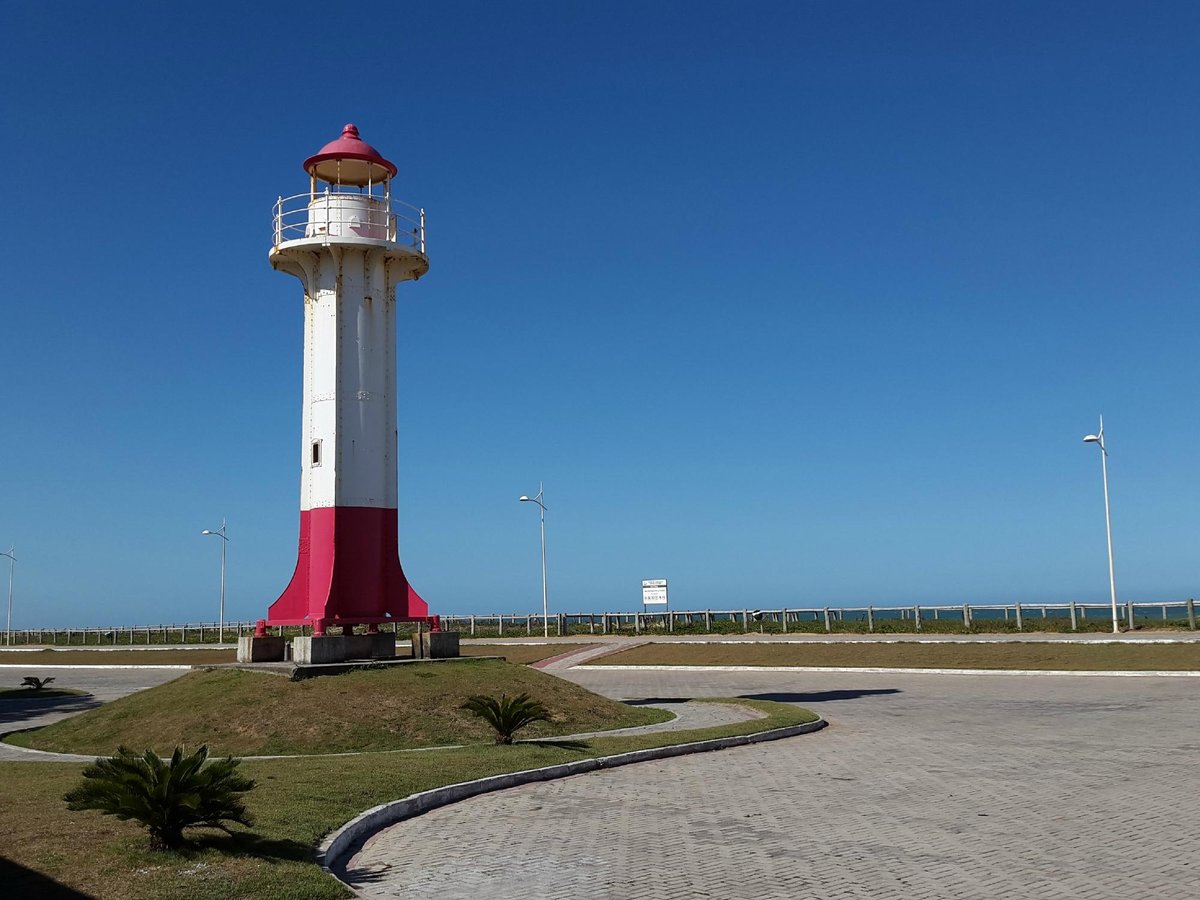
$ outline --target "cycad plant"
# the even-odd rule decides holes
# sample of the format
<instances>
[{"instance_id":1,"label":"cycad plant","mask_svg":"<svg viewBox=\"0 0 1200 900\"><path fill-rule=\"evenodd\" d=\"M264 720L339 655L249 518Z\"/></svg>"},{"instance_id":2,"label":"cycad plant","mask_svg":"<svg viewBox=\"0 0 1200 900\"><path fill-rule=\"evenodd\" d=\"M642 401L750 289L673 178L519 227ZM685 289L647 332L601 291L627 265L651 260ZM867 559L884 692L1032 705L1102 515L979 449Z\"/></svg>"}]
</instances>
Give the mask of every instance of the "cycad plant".
<instances>
[{"instance_id":1,"label":"cycad plant","mask_svg":"<svg viewBox=\"0 0 1200 900\"><path fill-rule=\"evenodd\" d=\"M74 811L94 809L122 820L133 819L149 829L151 850L175 849L183 843L183 828L199 826L219 828L228 832L225 821L250 826L252 822L239 795L254 788L255 782L235 772L240 761L228 756L205 765L209 752L207 746L187 756L181 746L176 748L169 761L165 761L150 749L140 756L121 746L114 757L98 759L83 771L84 782L63 796L69 809Z\"/></svg>"},{"instance_id":2,"label":"cycad plant","mask_svg":"<svg viewBox=\"0 0 1200 900\"><path fill-rule=\"evenodd\" d=\"M461 705L462 709L470 711L487 722L496 733L495 743L500 744L513 744L513 734L536 721L549 721L550 717L547 709L538 701L531 699L528 693L523 693L510 699L504 693L498 698L482 695L471 696Z\"/></svg>"}]
</instances>

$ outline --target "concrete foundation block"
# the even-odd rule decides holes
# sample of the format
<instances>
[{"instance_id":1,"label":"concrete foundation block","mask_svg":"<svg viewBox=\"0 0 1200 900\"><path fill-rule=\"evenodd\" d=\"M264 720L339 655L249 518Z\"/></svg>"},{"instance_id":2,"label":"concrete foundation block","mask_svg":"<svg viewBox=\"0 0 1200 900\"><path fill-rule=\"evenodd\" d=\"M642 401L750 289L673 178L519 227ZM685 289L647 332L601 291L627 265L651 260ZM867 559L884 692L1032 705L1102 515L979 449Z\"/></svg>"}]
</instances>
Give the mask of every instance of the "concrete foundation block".
<instances>
[{"instance_id":1,"label":"concrete foundation block","mask_svg":"<svg viewBox=\"0 0 1200 900\"><path fill-rule=\"evenodd\" d=\"M237 661L241 663L268 662L281 661L285 660L286 639L282 637L268 636L243 636L238 638Z\"/></svg>"},{"instance_id":2,"label":"concrete foundation block","mask_svg":"<svg viewBox=\"0 0 1200 900\"><path fill-rule=\"evenodd\" d=\"M423 632L419 635L413 634L412 639L413 649L412 654L413 658L431 659L456 658L460 657L459 646L459 632Z\"/></svg>"},{"instance_id":3,"label":"concrete foundation block","mask_svg":"<svg viewBox=\"0 0 1200 900\"><path fill-rule=\"evenodd\" d=\"M394 633L379 632L374 634L359 634L344 636L345 646L345 659L387 659L396 657L396 637Z\"/></svg>"},{"instance_id":4,"label":"concrete foundation block","mask_svg":"<svg viewBox=\"0 0 1200 900\"><path fill-rule=\"evenodd\" d=\"M341 635L322 635L318 636L304 636L293 638L292 649L293 662L299 665L306 665L341 662L346 659L346 638Z\"/></svg>"}]
</instances>

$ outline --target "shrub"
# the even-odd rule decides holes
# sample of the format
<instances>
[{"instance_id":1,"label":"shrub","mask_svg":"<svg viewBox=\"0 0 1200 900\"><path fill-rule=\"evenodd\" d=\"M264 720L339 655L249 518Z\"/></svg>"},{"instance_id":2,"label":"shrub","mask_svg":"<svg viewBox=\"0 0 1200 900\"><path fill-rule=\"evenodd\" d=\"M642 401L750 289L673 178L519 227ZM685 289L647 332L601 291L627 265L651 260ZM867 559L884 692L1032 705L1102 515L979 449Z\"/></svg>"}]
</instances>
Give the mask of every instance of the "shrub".
<instances>
[{"instance_id":1,"label":"shrub","mask_svg":"<svg viewBox=\"0 0 1200 900\"><path fill-rule=\"evenodd\" d=\"M55 680L55 677L39 678L32 676L27 676L23 678L22 687L29 687L36 691L42 689L47 685Z\"/></svg>"},{"instance_id":2,"label":"shrub","mask_svg":"<svg viewBox=\"0 0 1200 900\"><path fill-rule=\"evenodd\" d=\"M532 700L527 692L510 699L504 694L499 698L481 695L470 696L460 707L467 710L486 721L496 733L495 743L500 744L512 744L514 733L537 721L549 721L549 711L538 701Z\"/></svg>"},{"instance_id":3,"label":"shrub","mask_svg":"<svg viewBox=\"0 0 1200 900\"><path fill-rule=\"evenodd\" d=\"M149 829L151 850L175 849L183 843L182 830L189 827L213 827L229 832L224 822L234 822L247 826L253 824L238 794L251 790L256 783L234 771L241 762L229 756L206 765L208 746L201 746L195 753L186 756L182 747L177 747L167 763L150 749L140 756L121 746L114 757L98 759L83 771L84 782L63 796L69 809L75 811L94 809L122 820L133 819Z\"/></svg>"}]
</instances>

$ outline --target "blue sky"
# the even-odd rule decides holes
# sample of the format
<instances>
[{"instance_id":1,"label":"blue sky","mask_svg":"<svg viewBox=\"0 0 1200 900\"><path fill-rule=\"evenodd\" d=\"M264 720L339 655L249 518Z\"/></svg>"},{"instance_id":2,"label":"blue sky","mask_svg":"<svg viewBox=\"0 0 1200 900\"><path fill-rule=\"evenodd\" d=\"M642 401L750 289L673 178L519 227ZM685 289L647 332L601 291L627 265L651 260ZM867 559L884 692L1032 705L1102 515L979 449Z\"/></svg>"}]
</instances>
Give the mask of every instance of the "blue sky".
<instances>
[{"instance_id":1,"label":"blue sky","mask_svg":"<svg viewBox=\"0 0 1200 900\"><path fill-rule=\"evenodd\" d=\"M400 535L404 568L436 612L526 612L541 608L537 510L515 499L545 481L552 610L634 609L642 578L668 577L675 609L1108 599L1100 459L1079 439L1106 415L1118 586L1122 599L1175 599L1198 593L1196 230L1200 7L1183 3L796 3L386 4L331 22L328 4L7 3L0 11L8 74L0 98L6 263L0 334L0 544L17 546L14 626L214 620L220 545L198 533L230 518L228 617L258 618L286 584L296 557L302 325L300 285L267 265L272 201L307 188L300 162L350 123L400 167L395 193L428 209L430 275L399 290Z\"/></svg>"}]
</instances>

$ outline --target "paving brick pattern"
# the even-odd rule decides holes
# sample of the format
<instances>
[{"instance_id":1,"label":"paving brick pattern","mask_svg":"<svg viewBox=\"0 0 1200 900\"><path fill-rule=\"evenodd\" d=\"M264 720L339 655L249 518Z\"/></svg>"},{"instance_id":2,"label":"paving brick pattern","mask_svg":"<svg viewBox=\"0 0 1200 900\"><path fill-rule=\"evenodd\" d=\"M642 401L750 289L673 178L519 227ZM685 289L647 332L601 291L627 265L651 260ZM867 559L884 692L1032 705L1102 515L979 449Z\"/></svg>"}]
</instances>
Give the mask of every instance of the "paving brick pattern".
<instances>
[{"instance_id":1,"label":"paving brick pattern","mask_svg":"<svg viewBox=\"0 0 1200 900\"><path fill-rule=\"evenodd\" d=\"M998 676L980 677L779 673L569 672L564 675L613 696L665 697L746 694L796 702L821 712L833 725L818 734L762 745L626 767L474 798L393 827L374 837L350 863L347 876L365 897L612 898L980 898L1085 898L1089 900L1193 900L1200 895L1200 804L1196 803L1195 768L1200 748L1200 699L1191 680Z\"/></svg>"}]
</instances>

